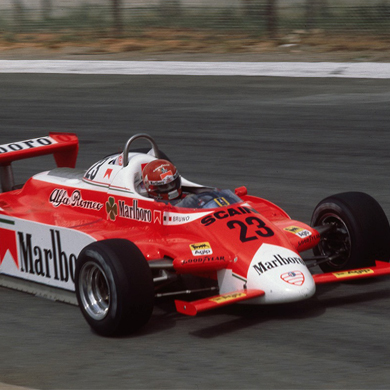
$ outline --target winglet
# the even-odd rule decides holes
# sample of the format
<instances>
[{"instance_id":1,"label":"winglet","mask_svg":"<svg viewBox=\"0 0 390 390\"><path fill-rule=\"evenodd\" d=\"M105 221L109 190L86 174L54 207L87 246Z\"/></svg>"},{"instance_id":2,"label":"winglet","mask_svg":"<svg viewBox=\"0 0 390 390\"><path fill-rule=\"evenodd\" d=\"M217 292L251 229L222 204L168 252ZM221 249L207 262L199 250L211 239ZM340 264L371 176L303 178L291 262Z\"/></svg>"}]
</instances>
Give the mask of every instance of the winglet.
<instances>
[{"instance_id":1,"label":"winglet","mask_svg":"<svg viewBox=\"0 0 390 390\"><path fill-rule=\"evenodd\" d=\"M176 308L178 312L187 315L191 316L195 316L197 313L238 302L262 296L266 293L261 290L250 289L252 290L242 290L234 291L229 293L218 295L195 301L191 302L187 302L178 300L175 301Z\"/></svg>"},{"instance_id":2,"label":"winglet","mask_svg":"<svg viewBox=\"0 0 390 390\"><path fill-rule=\"evenodd\" d=\"M328 283L341 282L347 280L360 279L365 278L376 277L384 275L390 275L390 263L381 261L376 261L376 265L371 267L356 269L335 272L320 274L316 274L312 276L316 284L324 284Z\"/></svg>"}]
</instances>

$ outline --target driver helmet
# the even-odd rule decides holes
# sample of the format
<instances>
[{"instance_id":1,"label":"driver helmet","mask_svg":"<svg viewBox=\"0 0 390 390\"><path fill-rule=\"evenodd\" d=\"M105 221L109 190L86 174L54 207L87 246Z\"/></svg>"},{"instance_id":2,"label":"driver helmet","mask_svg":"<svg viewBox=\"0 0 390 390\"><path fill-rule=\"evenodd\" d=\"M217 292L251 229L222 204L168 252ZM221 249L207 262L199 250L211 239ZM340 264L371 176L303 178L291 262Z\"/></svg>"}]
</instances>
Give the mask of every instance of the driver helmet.
<instances>
[{"instance_id":1,"label":"driver helmet","mask_svg":"<svg viewBox=\"0 0 390 390\"><path fill-rule=\"evenodd\" d=\"M148 163L143 170L142 175L144 184L149 196L158 200L171 200L179 198L182 192L181 187L181 178L175 166L169 161L161 159L157 159Z\"/></svg>"}]
</instances>

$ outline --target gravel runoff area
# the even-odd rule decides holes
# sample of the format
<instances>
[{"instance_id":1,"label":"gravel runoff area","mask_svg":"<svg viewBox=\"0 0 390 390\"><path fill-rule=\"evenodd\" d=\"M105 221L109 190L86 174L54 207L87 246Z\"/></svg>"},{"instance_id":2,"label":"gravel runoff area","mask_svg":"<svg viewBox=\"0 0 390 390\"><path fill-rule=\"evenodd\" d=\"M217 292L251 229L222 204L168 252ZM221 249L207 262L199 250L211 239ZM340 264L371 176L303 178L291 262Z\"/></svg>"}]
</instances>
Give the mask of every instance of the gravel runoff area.
<instances>
[{"instance_id":1,"label":"gravel runoff area","mask_svg":"<svg viewBox=\"0 0 390 390\"><path fill-rule=\"evenodd\" d=\"M298 34L292 34L284 38L272 40L259 41L225 37L219 37L217 41L209 44L207 40L197 35L190 36L189 41L182 41L175 37L175 31L164 32L160 34L165 36L152 36L148 41L137 39L94 39L78 43L70 41L58 43L59 38L51 35L45 34L29 36L22 36L13 42L5 41L0 34L0 60L37 60L41 59L56 60L98 60L141 61L198 61L235 62L382 62L390 62L390 41L383 38L328 37L300 39Z\"/></svg>"},{"instance_id":2,"label":"gravel runoff area","mask_svg":"<svg viewBox=\"0 0 390 390\"><path fill-rule=\"evenodd\" d=\"M14 49L0 50L0 59L7 60L16 60L20 59L27 60L95 60L99 61L103 60L120 61L199 61L228 62L381 62L386 63L390 62L390 53L384 52L380 53L376 52L356 51L324 52L299 51L295 52L289 49L281 49L265 53L190 53L166 52L162 53L154 52L98 52L92 51L87 47L74 47L70 46L59 49L31 48L18 48Z\"/></svg>"}]
</instances>

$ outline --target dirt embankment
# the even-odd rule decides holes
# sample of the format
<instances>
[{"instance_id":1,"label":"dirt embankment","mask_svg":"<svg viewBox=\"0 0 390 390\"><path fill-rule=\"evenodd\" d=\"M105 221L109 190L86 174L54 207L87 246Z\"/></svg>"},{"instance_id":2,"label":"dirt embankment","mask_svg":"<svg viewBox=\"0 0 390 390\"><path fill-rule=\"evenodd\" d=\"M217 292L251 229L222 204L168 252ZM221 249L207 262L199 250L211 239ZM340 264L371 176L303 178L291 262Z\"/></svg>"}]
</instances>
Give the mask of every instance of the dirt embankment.
<instances>
[{"instance_id":1,"label":"dirt embankment","mask_svg":"<svg viewBox=\"0 0 390 390\"><path fill-rule=\"evenodd\" d=\"M62 34L18 34L9 39L0 33L0 59L99 59L134 60L150 59L233 61L350 61L365 61L390 62L390 40L378 37L327 36L320 31L309 32L299 31L274 39L255 38L238 34L223 34L173 29L152 29L137 37L129 38L110 38L98 37L91 35L72 37Z\"/></svg>"}]
</instances>

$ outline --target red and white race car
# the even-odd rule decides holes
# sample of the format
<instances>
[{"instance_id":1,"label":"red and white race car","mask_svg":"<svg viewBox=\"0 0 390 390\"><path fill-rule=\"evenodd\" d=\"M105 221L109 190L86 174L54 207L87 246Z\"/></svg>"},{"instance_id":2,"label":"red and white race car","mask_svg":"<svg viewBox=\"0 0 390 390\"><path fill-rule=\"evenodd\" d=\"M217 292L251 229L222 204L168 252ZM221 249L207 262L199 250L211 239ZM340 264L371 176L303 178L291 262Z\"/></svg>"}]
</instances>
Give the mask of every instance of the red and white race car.
<instances>
[{"instance_id":1,"label":"red and white race car","mask_svg":"<svg viewBox=\"0 0 390 390\"><path fill-rule=\"evenodd\" d=\"M167 158L158 148L155 141L146 134L135 135L128 140L122 153L113 154L95 163L86 172L74 169L78 151L78 140L75 134L51 132L49 136L0 145L0 167L2 191L0 195L0 283L4 286L47 295L63 301L78 303L87 322L100 335L124 334L138 329L150 319L156 297L203 291L209 291L208 296L192 301L176 300L176 307L179 312L189 315L239 302L256 305L292 302L310 298L315 292L317 284L390 274L390 228L387 218L379 204L369 195L357 192L337 194L321 201L314 210L311 226L292 219L281 208L266 200L248 195L245 186L232 191L202 186L181 178L183 192L192 202L173 204L149 198L142 184L142 169L149 162L159 157ZM21 186L16 186L13 178L12 161L53 153L58 168L37 174ZM132 149L136 139L145 139L152 145L150 150ZM195 279L201 288L178 287L181 280ZM318 265L325 273L313 274L308 269ZM301 258L303 252L315 254L309 258Z\"/></svg>"}]
</instances>

